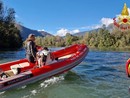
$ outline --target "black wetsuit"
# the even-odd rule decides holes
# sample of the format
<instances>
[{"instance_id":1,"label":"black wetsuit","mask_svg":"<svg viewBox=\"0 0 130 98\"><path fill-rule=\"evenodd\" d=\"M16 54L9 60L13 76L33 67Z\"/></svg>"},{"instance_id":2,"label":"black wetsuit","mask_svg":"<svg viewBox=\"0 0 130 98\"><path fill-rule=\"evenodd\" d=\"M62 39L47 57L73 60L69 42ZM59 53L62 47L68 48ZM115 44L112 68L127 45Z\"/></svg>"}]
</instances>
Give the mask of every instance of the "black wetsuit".
<instances>
[{"instance_id":1,"label":"black wetsuit","mask_svg":"<svg viewBox=\"0 0 130 98\"><path fill-rule=\"evenodd\" d=\"M25 46L26 50L26 58L27 58L29 62L34 63L35 63L36 53L37 51L35 43L32 41L28 41L26 44L26 48Z\"/></svg>"}]
</instances>

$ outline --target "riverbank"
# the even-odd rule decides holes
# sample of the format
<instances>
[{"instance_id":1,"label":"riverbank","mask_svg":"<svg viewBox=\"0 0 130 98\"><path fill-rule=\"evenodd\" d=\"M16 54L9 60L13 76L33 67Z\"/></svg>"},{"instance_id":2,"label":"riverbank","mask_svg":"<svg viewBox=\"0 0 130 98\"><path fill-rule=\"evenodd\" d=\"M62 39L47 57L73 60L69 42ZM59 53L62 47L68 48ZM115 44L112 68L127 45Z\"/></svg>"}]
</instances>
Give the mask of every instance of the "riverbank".
<instances>
[{"instance_id":1,"label":"riverbank","mask_svg":"<svg viewBox=\"0 0 130 98\"><path fill-rule=\"evenodd\" d=\"M89 50L96 51L112 51L125 52L130 52L130 46L120 47L121 48L111 47L100 47L100 48L88 46ZM16 51L25 50L25 47L21 47L23 48L16 48L12 49L10 48L2 50L0 50L0 52L5 52L12 51ZM54 47L55 49L58 48L65 48L63 47L49 46L47 47L53 50ZM64 46L67 47L69 46Z\"/></svg>"},{"instance_id":2,"label":"riverbank","mask_svg":"<svg viewBox=\"0 0 130 98\"><path fill-rule=\"evenodd\" d=\"M130 52L130 47L122 47L118 48L112 47L107 47L97 48L88 46L88 47L90 50L99 51L112 51L125 52Z\"/></svg>"}]
</instances>

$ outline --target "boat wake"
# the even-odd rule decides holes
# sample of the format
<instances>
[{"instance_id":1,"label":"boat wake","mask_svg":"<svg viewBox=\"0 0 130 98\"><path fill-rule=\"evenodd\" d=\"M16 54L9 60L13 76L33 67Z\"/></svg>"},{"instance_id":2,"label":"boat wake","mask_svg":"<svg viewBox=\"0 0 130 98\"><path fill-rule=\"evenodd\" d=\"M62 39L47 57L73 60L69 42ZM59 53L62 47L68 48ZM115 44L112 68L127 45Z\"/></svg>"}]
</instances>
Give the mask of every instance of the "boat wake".
<instances>
[{"instance_id":1,"label":"boat wake","mask_svg":"<svg viewBox=\"0 0 130 98\"><path fill-rule=\"evenodd\" d=\"M63 76L58 76L60 77L53 77L44 81L44 82L40 84L40 87L44 87L45 88L49 86L50 85L52 85L61 81L65 79L64 78Z\"/></svg>"},{"instance_id":2,"label":"boat wake","mask_svg":"<svg viewBox=\"0 0 130 98\"><path fill-rule=\"evenodd\" d=\"M4 91L2 92L0 92L0 95L4 94L6 92Z\"/></svg>"},{"instance_id":3,"label":"boat wake","mask_svg":"<svg viewBox=\"0 0 130 98\"><path fill-rule=\"evenodd\" d=\"M25 95L20 98L34 98L40 93L45 93L44 90L45 89L50 86L58 83L64 80L64 76L60 76L56 77L53 77L44 81L40 82L39 87L38 84L36 88L36 84L33 88L31 87L28 88L27 86L23 86L22 89L27 88L24 90L30 91L28 93L24 94Z\"/></svg>"},{"instance_id":4,"label":"boat wake","mask_svg":"<svg viewBox=\"0 0 130 98\"><path fill-rule=\"evenodd\" d=\"M59 76L57 77L53 77L44 81L45 82L40 83L40 87L34 89L29 92L32 94L28 95L29 97L33 97L37 95L37 94L42 92L43 93L44 93L44 89L50 86L58 83L64 80L64 76ZM23 97L25 98L25 96ZM28 96L26 96L26 97L27 97Z\"/></svg>"}]
</instances>

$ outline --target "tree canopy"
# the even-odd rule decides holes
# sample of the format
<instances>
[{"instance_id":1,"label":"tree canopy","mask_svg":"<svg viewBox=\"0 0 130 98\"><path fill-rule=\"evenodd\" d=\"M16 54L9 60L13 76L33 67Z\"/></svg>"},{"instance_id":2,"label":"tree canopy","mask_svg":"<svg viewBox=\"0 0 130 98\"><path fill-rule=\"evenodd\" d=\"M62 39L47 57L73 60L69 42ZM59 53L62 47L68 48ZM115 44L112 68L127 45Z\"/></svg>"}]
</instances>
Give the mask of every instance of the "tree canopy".
<instances>
[{"instance_id":1,"label":"tree canopy","mask_svg":"<svg viewBox=\"0 0 130 98\"><path fill-rule=\"evenodd\" d=\"M95 31L90 32L86 32L85 35L81 36L75 36L68 33L67 33L65 37L55 36L48 36L41 38L43 37L38 37L36 38L36 42L40 45L45 46L58 47L62 47L67 46L78 43L83 43L87 45L88 45L89 48L98 49L103 49L107 50L106 49L110 50L111 49L118 50L122 49L123 50L129 50L130 48L130 31L124 32L121 31L117 29L115 29L112 31L111 32L105 28L101 28Z\"/></svg>"},{"instance_id":2,"label":"tree canopy","mask_svg":"<svg viewBox=\"0 0 130 98\"><path fill-rule=\"evenodd\" d=\"M15 19L15 10L12 8L10 8L4 7L4 5L2 1L3 0L0 0L0 50L3 50L16 49L20 48L22 45L22 38L20 34L20 31L16 28L15 23L16 22Z\"/></svg>"}]
</instances>

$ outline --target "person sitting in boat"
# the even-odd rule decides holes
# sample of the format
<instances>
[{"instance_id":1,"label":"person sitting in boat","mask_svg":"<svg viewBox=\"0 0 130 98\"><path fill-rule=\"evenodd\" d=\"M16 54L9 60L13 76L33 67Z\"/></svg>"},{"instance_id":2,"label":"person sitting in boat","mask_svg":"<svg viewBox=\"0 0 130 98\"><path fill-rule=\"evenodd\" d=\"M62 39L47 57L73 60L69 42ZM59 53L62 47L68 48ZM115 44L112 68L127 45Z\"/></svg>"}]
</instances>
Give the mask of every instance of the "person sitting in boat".
<instances>
[{"instance_id":1,"label":"person sitting in boat","mask_svg":"<svg viewBox=\"0 0 130 98\"><path fill-rule=\"evenodd\" d=\"M26 39L26 43L25 47L26 51L26 57L30 63L35 63L36 61L36 53L38 52L37 49L36 45L35 44L35 35L33 34L29 34L28 38Z\"/></svg>"},{"instance_id":2,"label":"person sitting in boat","mask_svg":"<svg viewBox=\"0 0 130 98\"><path fill-rule=\"evenodd\" d=\"M37 53L38 61L38 66L41 67L41 66L46 64L47 60L50 56L51 53L50 52L48 48L47 47L43 47L45 48Z\"/></svg>"},{"instance_id":3,"label":"person sitting in boat","mask_svg":"<svg viewBox=\"0 0 130 98\"><path fill-rule=\"evenodd\" d=\"M0 80L3 80L8 77L0 67Z\"/></svg>"}]
</instances>

